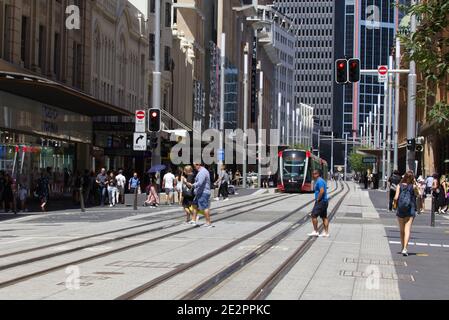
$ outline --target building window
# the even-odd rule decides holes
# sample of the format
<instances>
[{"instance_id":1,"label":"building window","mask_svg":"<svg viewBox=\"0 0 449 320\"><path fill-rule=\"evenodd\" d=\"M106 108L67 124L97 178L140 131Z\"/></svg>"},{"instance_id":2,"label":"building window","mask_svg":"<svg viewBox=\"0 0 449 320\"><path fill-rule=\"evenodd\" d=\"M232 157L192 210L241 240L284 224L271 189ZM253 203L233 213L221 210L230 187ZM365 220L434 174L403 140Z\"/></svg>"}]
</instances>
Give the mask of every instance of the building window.
<instances>
[{"instance_id":1,"label":"building window","mask_svg":"<svg viewBox=\"0 0 449 320\"><path fill-rule=\"evenodd\" d=\"M22 20L21 41L21 59L24 63L24 66L27 67L29 66L29 62L27 53L29 50L28 46L29 42L28 39L28 34L29 18L25 16L22 16Z\"/></svg>"},{"instance_id":2,"label":"building window","mask_svg":"<svg viewBox=\"0 0 449 320\"><path fill-rule=\"evenodd\" d=\"M41 69L41 71L44 71L45 55L45 27L41 25L39 27L39 42L38 55L39 53L38 60L39 66Z\"/></svg>"},{"instance_id":3,"label":"building window","mask_svg":"<svg viewBox=\"0 0 449 320\"><path fill-rule=\"evenodd\" d=\"M53 67L55 75L57 80L60 80L60 75L61 67L60 69L61 63L61 38L59 33L55 33L54 38L54 63Z\"/></svg>"},{"instance_id":4,"label":"building window","mask_svg":"<svg viewBox=\"0 0 449 320\"><path fill-rule=\"evenodd\" d=\"M165 5L165 27L170 28L171 26L171 3L168 3L168 1Z\"/></svg>"},{"instance_id":5,"label":"building window","mask_svg":"<svg viewBox=\"0 0 449 320\"><path fill-rule=\"evenodd\" d=\"M149 3L150 7L150 11L151 13L155 13L155 0L150 0Z\"/></svg>"},{"instance_id":6,"label":"building window","mask_svg":"<svg viewBox=\"0 0 449 320\"><path fill-rule=\"evenodd\" d=\"M167 47L166 45L164 52L164 70L166 71L170 71L171 69L171 58L170 47Z\"/></svg>"},{"instance_id":7,"label":"building window","mask_svg":"<svg viewBox=\"0 0 449 320\"><path fill-rule=\"evenodd\" d=\"M149 57L150 61L154 61L155 57L155 35L152 33L150 33L149 36Z\"/></svg>"}]
</instances>

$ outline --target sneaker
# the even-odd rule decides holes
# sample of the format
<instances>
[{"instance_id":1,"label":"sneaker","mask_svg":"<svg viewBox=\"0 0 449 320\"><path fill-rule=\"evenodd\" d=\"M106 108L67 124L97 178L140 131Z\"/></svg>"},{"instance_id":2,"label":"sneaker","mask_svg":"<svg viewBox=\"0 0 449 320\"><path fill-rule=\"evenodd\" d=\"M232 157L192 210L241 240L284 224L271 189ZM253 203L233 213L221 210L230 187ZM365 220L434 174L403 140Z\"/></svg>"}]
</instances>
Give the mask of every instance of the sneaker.
<instances>
[{"instance_id":1,"label":"sneaker","mask_svg":"<svg viewBox=\"0 0 449 320\"><path fill-rule=\"evenodd\" d=\"M216 227L211 224L205 224L201 226L204 228L213 228Z\"/></svg>"},{"instance_id":2,"label":"sneaker","mask_svg":"<svg viewBox=\"0 0 449 320\"><path fill-rule=\"evenodd\" d=\"M219 201L221 199L218 197L213 199L216 201Z\"/></svg>"},{"instance_id":3,"label":"sneaker","mask_svg":"<svg viewBox=\"0 0 449 320\"><path fill-rule=\"evenodd\" d=\"M112 209L113 205L111 203L109 207L111 207Z\"/></svg>"},{"instance_id":4,"label":"sneaker","mask_svg":"<svg viewBox=\"0 0 449 320\"><path fill-rule=\"evenodd\" d=\"M326 233L324 232L320 234L319 237L328 238L329 238L330 234L329 236L329 233Z\"/></svg>"},{"instance_id":5,"label":"sneaker","mask_svg":"<svg viewBox=\"0 0 449 320\"><path fill-rule=\"evenodd\" d=\"M404 250L401 251L403 252L401 252L404 257L408 257L408 252L405 248Z\"/></svg>"},{"instance_id":6,"label":"sneaker","mask_svg":"<svg viewBox=\"0 0 449 320\"><path fill-rule=\"evenodd\" d=\"M317 231L313 231L313 232L308 234L307 236L312 237L319 237L319 233Z\"/></svg>"},{"instance_id":7,"label":"sneaker","mask_svg":"<svg viewBox=\"0 0 449 320\"><path fill-rule=\"evenodd\" d=\"M229 198L227 198L222 201L229 201Z\"/></svg>"}]
</instances>

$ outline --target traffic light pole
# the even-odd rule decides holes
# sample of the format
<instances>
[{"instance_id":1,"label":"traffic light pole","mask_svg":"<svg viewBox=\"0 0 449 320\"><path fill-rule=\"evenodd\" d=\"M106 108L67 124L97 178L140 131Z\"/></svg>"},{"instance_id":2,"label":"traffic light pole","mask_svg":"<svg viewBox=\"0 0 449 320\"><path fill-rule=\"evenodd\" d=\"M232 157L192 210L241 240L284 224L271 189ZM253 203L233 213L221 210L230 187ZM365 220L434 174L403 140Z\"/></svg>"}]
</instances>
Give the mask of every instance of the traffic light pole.
<instances>
[{"instance_id":1,"label":"traffic light pole","mask_svg":"<svg viewBox=\"0 0 449 320\"><path fill-rule=\"evenodd\" d=\"M152 104L151 108L157 109L161 109L161 73L160 66L161 60L160 56L161 48L161 0L156 0L155 3L155 59L153 77L153 95ZM161 164L161 143L160 134L158 134L158 144L157 148L152 151L152 166L156 165Z\"/></svg>"},{"instance_id":2,"label":"traffic light pole","mask_svg":"<svg viewBox=\"0 0 449 320\"><path fill-rule=\"evenodd\" d=\"M411 60L409 64L410 64L410 72L408 78L408 94L407 117L407 138L408 140L416 138L416 96L417 86L416 63L414 60ZM407 170L415 171L415 156L416 158L415 150L411 150L407 149ZM410 26L410 36L412 37L416 32L417 23L416 19L416 15L411 15ZM411 6L414 6L416 4L416 0L411 0Z\"/></svg>"}]
</instances>

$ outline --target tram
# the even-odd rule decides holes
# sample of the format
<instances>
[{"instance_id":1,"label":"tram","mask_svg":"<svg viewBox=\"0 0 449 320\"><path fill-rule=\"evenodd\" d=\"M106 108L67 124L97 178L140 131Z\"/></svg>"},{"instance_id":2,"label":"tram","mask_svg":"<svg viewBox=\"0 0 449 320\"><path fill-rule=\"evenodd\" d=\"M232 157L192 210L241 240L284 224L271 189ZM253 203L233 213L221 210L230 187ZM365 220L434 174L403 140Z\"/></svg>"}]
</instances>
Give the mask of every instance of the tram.
<instances>
[{"instance_id":1,"label":"tram","mask_svg":"<svg viewBox=\"0 0 449 320\"><path fill-rule=\"evenodd\" d=\"M328 165L326 161L312 154L310 151L302 150L287 149L279 152L279 167L278 188L281 192L288 193L300 193L313 192L314 185L312 175L313 170L320 169L323 173L323 177L326 181L328 178Z\"/></svg>"}]
</instances>

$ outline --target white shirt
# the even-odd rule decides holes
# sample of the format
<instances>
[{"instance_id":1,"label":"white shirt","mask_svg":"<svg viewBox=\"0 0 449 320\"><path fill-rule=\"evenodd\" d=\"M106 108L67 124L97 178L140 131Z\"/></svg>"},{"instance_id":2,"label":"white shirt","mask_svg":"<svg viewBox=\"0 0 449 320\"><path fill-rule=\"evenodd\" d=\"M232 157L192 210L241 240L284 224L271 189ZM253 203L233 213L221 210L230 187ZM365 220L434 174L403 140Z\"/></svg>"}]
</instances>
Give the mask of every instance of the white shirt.
<instances>
[{"instance_id":1,"label":"white shirt","mask_svg":"<svg viewBox=\"0 0 449 320\"><path fill-rule=\"evenodd\" d=\"M166 174L165 174L163 179L164 181L164 188L169 189L173 189L174 187L174 183L175 177L172 173L168 173Z\"/></svg>"},{"instance_id":2,"label":"white shirt","mask_svg":"<svg viewBox=\"0 0 449 320\"><path fill-rule=\"evenodd\" d=\"M126 181L126 179L124 175L120 174L116 176L117 186L120 187L125 187Z\"/></svg>"},{"instance_id":3,"label":"white shirt","mask_svg":"<svg viewBox=\"0 0 449 320\"><path fill-rule=\"evenodd\" d=\"M28 196L28 192L27 189L23 188L19 190L19 200L22 201L26 200L27 196Z\"/></svg>"}]
</instances>

